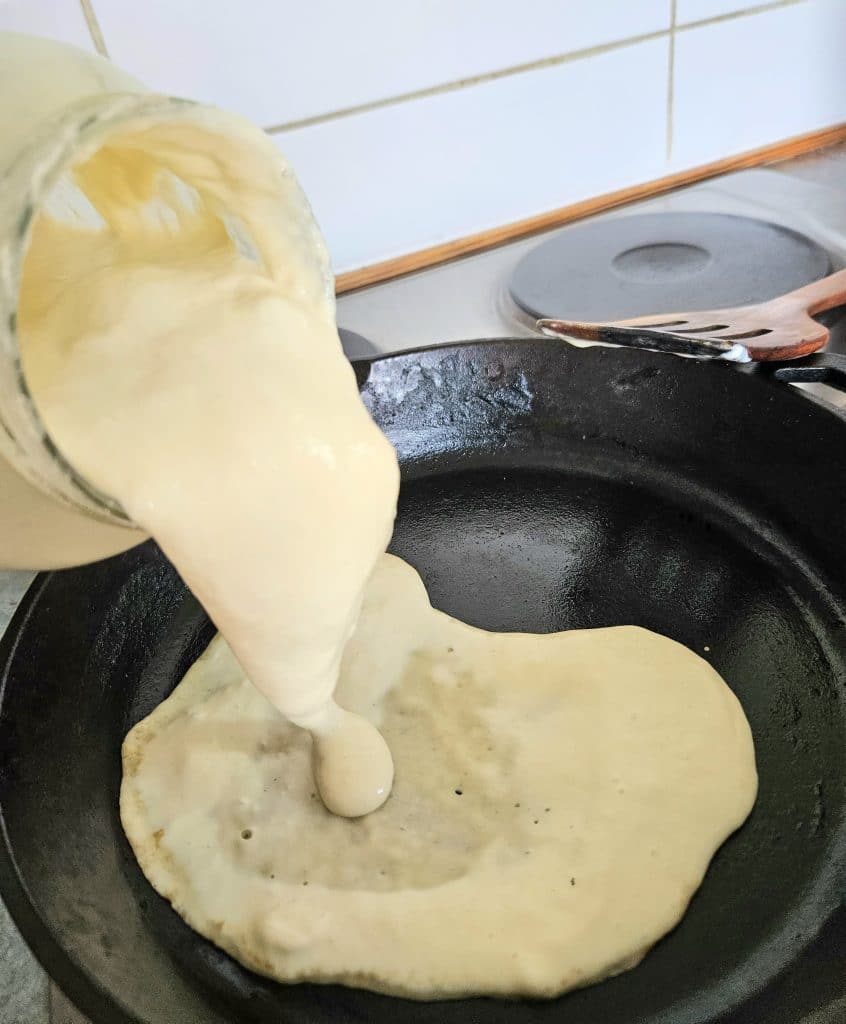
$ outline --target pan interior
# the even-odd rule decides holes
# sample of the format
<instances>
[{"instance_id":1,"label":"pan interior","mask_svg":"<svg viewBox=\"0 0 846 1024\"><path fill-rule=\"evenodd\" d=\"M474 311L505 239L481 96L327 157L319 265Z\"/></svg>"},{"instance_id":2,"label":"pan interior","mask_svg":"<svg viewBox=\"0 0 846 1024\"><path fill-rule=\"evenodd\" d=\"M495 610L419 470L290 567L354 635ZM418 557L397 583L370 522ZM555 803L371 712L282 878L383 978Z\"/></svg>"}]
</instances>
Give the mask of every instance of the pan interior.
<instances>
[{"instance_id":1,"label":"pan interior","mask_svg":"<svg viewBox=\"0 0 846 1024\"><path fill-rule=\"evenodd\" d=\"M413 416L388 418L372 378L368 400L400 451L405 478L392 550L420 570L435 606L486 629L538 631L635 623L671 636L708 658L737 692L754 731L761 791L749 822L722 847L681 925L632 972L550 1002L477 1000L424 1004L333 986L281 986L250 974L188 928L145 882L123 835L117 813L121 741L125 732L168 694L211 636L211 625L152 543L98 565L45 577L2 648L6 665L0 731L0 806L5 839L0 865L3 894L25 935L60 983L96 1021L191 1022L451 1021L592 1024L699 1024L777 1020L787 1024L844 992L831 967L846 953L838 890L846 799L846 728L843 704L846 610L818 566L816 543L801 544L775 520L762 532L757 507L707 485L690 486L690 469L637 458L606 439L581 447L558 424L555 445L544 431L529 429L519 397L496 406L496 421L465 423L456 441L455 424L423 441ZM515 428L511 434L498 430L501 415Z\"/></svg>"}]
</instances>

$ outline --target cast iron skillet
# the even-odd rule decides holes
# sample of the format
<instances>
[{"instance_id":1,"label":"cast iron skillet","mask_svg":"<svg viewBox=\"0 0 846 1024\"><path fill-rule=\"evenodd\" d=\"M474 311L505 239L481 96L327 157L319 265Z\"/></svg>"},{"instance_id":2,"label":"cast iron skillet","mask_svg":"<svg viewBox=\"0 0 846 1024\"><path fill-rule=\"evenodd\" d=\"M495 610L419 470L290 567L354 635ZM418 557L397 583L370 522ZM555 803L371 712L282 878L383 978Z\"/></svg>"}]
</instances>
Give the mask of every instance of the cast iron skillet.
<instances>
[{"instance_id":1,"label":"cast iron skillet","mask_svg":"<svg viewBox=\"0 0 846 1024\"><path fill-rule=\"evenodd\" d=\"M794 1024L812 1014L814 1024L841 1023L846 1015L846 913L842 904L846 832L846 417L765 375L650 353L608 349L579 350L552 339L488 341L403 354L356 364L364 399L400 454L404 480L393 549L420 569L434 604L477 625L502 630L544 630L636 623L676 638L710 659L737 692L753 727L760 773L760 795L750 820L718 853L682 924L629 973L552 1001L469 1000L418 1004L336 986L281 986L251 974L189 929L144 881L118 823L119 743L127 730L166 696L212 634L205 615L152 543L90 568L39 576L2 643L3 689L0 710L0 884L15 920L46 968L96 1024L224 1024L376 1021L541 1024ZM830 356L775 373L835 374Z\"/></svg>"}]
</instances>

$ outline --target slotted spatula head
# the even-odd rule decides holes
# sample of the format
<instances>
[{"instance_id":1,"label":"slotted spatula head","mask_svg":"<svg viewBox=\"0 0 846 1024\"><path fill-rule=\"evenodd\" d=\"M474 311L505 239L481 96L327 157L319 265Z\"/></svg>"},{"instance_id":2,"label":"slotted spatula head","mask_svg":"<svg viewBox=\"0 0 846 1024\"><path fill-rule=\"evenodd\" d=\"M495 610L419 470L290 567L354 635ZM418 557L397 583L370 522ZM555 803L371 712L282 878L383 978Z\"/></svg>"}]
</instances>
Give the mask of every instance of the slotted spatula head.
<instances>
[{"instance_id":1,"label":"slotted spatula head","mask_svg":"<svg viewBox=\"0 0 846 1024\"><path fill-rule=\"evenodd\" d=\"M586 323L553 319L538 320L538 326L544 333L625 346L667 350L678 353L739 361L760 360L780 360L802 357L823 348L829 339L829 329L813 319L813 315L846 303L846 270L842 270L786 295L759 304L698 312L654 315L606 323Z\"/></svg>"}]
</instances>

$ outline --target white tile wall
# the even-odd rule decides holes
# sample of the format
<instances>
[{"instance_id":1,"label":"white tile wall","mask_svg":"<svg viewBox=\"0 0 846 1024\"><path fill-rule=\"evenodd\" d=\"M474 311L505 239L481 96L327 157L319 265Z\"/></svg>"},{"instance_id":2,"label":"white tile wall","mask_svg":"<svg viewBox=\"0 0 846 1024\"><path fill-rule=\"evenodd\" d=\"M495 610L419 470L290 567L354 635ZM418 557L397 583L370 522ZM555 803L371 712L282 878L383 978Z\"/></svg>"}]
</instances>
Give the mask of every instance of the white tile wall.
<instances>
[{"instance_id":1,"label":"white tile wall","mask_svg":"<svg viewBox=\"0 0 846 1024\"><path fill-rule=\"evenodd\" d=\"M675 79L673 117L673 164L680 167L690 166L846 120L846 62L843 55L846 42L846 2L842 0L807 0L799 4L766 10L747 16L678 32L675 45Z\"/></svg>"},{"instance_id":2,"label":"white tile wall","mask_svg":"<svg viewBox=\"0 0 846 1024\"><path fill-rule=\"evenodd\" d=\"M72 44L90 50L94 49L92 40L79 0L0 0L0 31L10 31L43 36Z\"/></svg>"},{"instance_id":3,"label":"white tile wall","mask_svg":"<svg viewBox=\"0 0 846 1024\"><path fill-rule=\"evenodd\" d=\"M668 41L666 36L596 56L273 136L297 170L324 229L338 271L359 266L507 222L660 175L664 164L665 144Z\"/></svg>"},{"instance_id":4,"label":"white tile wall","mask_svg":"<svg viewBox=\"0 0 846 1024\"><path fill-rule=\"evenodd\" d=\"M279 0L173 0L90 0L112 58L154 88L219 103L270 127L281 150L288 154L312 199L340 271L383 259L846 120L846 0L521 0L318 0L297 4ZM93 48L80 0L0 0L0 28L44 34ZM669 54L671 38L675 42L671 91Z\"/></svg>"},{"instance_id":5,"label":"white tile wall","mask_svg":"<svg viewBox=\"0 0 846 1024\"><path fill-rule=\"evenodd\" d=\"M670 0L523 0L375 0L310 0L306 3L247 0L239 4L190 0L148 4L133 0L96 0L96 11L111 58L158 90L198 98L239 111L265 126L277 125L619 40L668 29Z\"/></svg>"},{"instance_id":6,"label":"white tile wall","mask_svg":"<svg viewBox=\"0 0 846 1024\"><path fill-rule=\"evenodd\" d=\"M758 8L772 4L774 0L676 0L676 24L681 25L711 19L742 11Z\"/></svg>"}]
</instances>

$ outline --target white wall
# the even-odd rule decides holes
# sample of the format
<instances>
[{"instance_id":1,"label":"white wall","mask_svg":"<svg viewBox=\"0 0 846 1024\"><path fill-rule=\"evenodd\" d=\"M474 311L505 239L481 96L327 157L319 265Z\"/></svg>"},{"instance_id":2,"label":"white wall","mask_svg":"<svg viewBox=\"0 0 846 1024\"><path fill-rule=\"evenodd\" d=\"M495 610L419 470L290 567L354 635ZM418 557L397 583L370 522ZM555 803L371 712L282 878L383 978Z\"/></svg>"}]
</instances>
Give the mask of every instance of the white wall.
<instances>
[{"instance_id":1,"label":"white wall","mask_svg":"<svg viewBox=\"0 0 846 1024\"><path fill-rule=\"evenodd\" d=\"M326 233L337 271L355 268L814 129L846 120L846 0L492 0L241 0L0 0L0 28L48 35L104 52L155 89L212 102L245 114L271 131L281 150L292 160Z\"/></svg>"}]
</instances>

